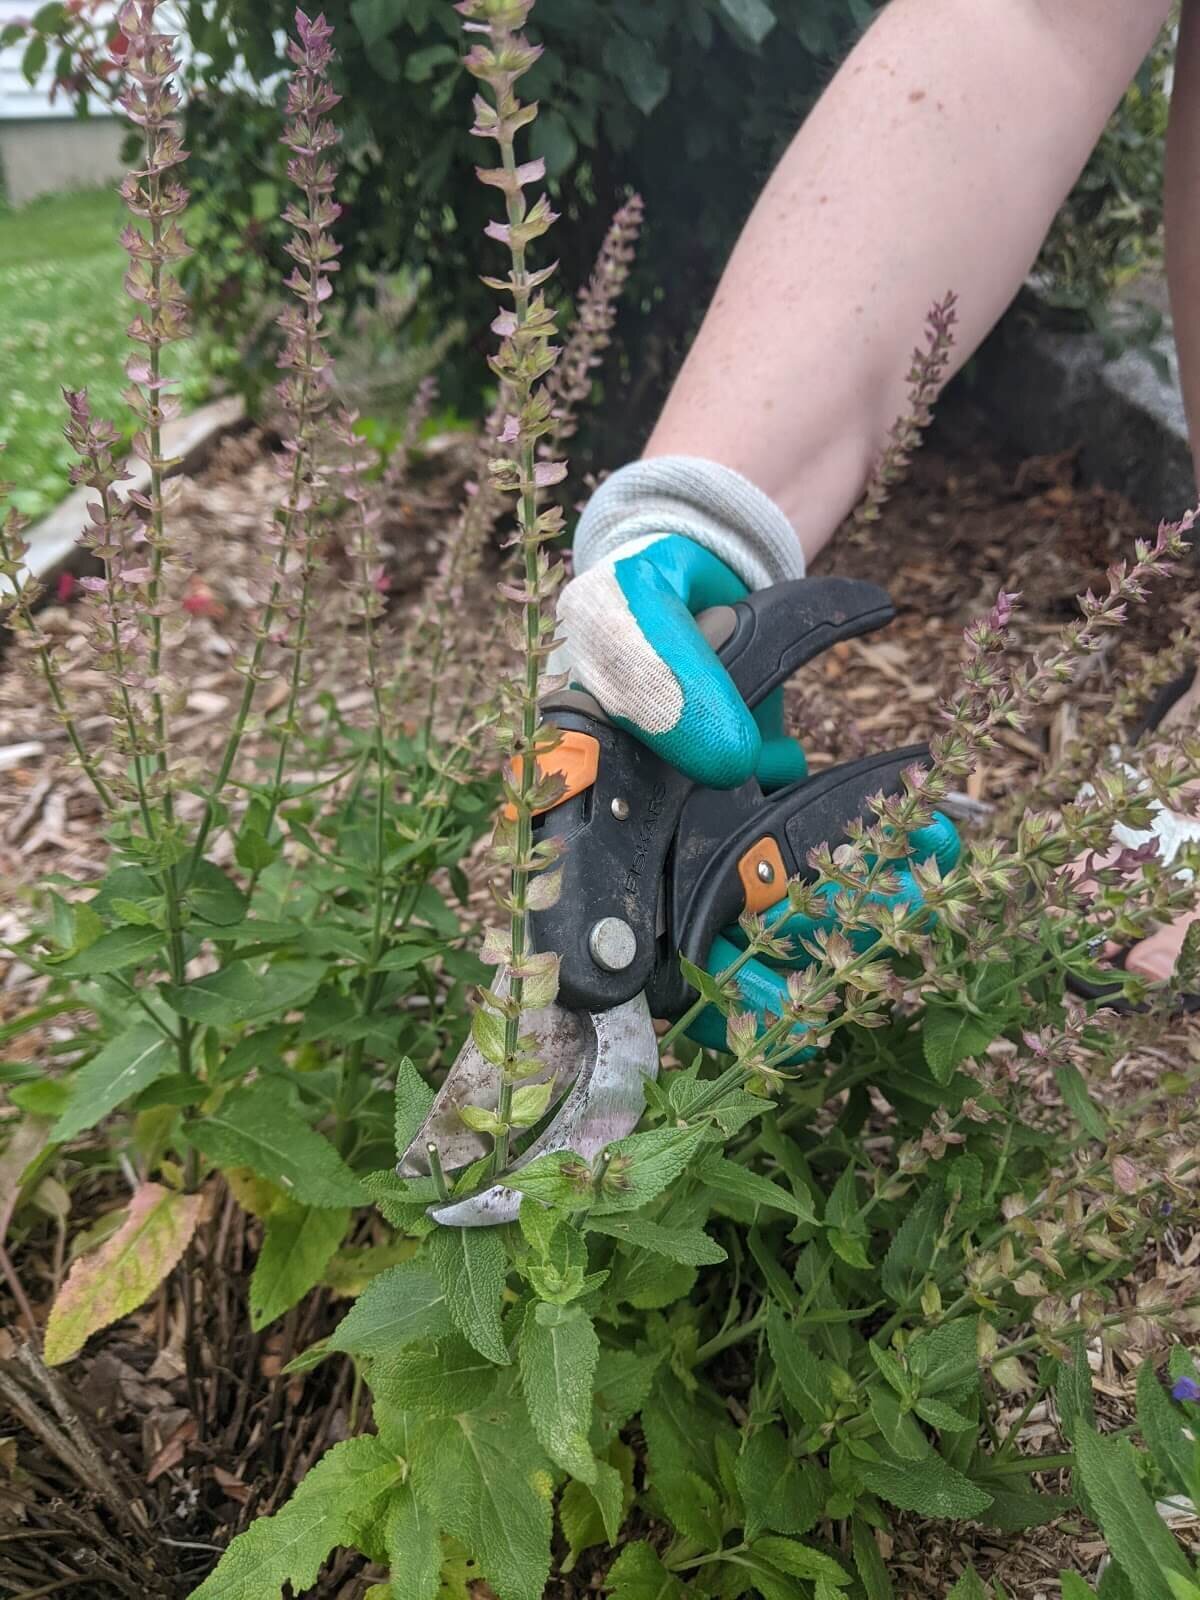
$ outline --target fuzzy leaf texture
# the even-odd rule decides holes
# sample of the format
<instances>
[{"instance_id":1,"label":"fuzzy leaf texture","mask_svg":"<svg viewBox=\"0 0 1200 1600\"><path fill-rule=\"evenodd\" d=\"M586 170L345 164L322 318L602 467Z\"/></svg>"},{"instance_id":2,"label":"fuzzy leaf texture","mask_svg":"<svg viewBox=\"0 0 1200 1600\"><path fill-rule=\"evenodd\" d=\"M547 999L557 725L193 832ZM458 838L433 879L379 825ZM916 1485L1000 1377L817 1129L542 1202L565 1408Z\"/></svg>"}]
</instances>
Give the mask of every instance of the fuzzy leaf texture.
<instances>
[{"instance_id":1,"label":"fuzzy leaf texture","mask_svg":"<svg viewBox=\"0 0 1200 1600\"><path fill-rule=\"evenodd\" d=\"M333 1446L311 1470L282 1509L270 1517L260 1518L234 1539L213 1572L188 1600L281 1600L284 1583L290 1583L296 1591L304 1591L315 1582L321 1566L333 1548L354 1542L355 1529L365 1517L376 1513L403 1479L404 1466L376 1437L353 1438Z\"/></svg>"},{"instance_id":2,"label":"fuzzy leaf texture","mask_svg":"<svg viewBox=\"0 0 1200 1600\"><path fill-rule=\"evenodd\" d=\"M390 1358L379 1357L371 1370L371 1388L376 1397L399 1409L432 1415L449 1416L479 1408L487 1402L496 1383L497 1368L457 1335L450 1335L431 1350L422 1345L402 1350Z\"/></svg>"},{"instance_id":3,"label":"fuzzy leaf texture","mask_svg":"<svg viewBox=\"0 0 1200 1600\"><path fill-rule=\"evenodd\" d=\"M84 1065L71 1081L69 1102L52 1129L53 1141L62 1143L93 1127L118 1106L173 1069L176 1057L174 1044L152 1025L144 1022L115 1038Z\"/></svg>"},{"instance_id":4,"label":"fuzzy leaf texture","mask_svg":"<svg viewBox=\"0 0 1200 1600\"><path fill-rule=\"evenodd\" d=\"M606 1585L612 1600L683 1600L685 1593L682 1583L664 1567L660 1558L648 1543L638 1542L627 1547L608 1571Z\"/></svg>"},{"instance_id":5,"label":"fuzzy leaf texture","mask_svg":"<svg viewBox=\"0 0 1200 1600\"><path fill-rule=\"evenodd\" d=\"M449 1313L456 1329L479 1353L498 1365L506 1365L510 1360L500 1320L500 1308L507 1272L507 1258L499 1230L488 1228L438 1228L429 1238L425 1247L432 1268L444 1292Z\"/></svg>"},{"instance_id":6,"label":"fuzzy leaf texture","mask_svg":"<svg viewBox=\"0 0 1200 1600\"><path fill-rule=\"evenodd\" d=\"M597 1479L597 1466L587 1438L592 1414L592 1392L600 1345L590 1318L581 1309L536 1302L527 1307L520 1339L520 1377L529 1415L538 1440L554 1462L582 1482L593 1486Z\"/></svg>"},{"instance_id":7,"label":"fuzzy leaf texture","mask_svg":"<svg viewBox=\"0 0 1200 1600\"><path fill-rule=\"evenodd\" d=\"M364 1189L329 1141L312 1129L291 1105L284 1083L269 1077L231 1092L212 1115L189 1124L184 1133L191 1143L219 1167L246 1167L280 1187L292 1198L305 1205L330 1208L364 1204L368 1198Z\"/></svg>"},{"instance_id":8,"label":"fuzzy leaf texture","mask_svg":"<svg viewBox=\"0 0 1200 1600\"><path fill-rule=\"evenodd\" d=\"M347 1208L317 1208L296 1205L285 1200L268 1214L264 1238L250 1283L251 1326L256 1332L286 1312L321 1280L326 1268L344 1235L351 1216Z\"/></svg>"},{"instance_id":9,"label":"fuzzy leaf texture","mask_svg":"<svg viewBox=\"0 0 1200 1600\"><path fill-rule=\"evenodd\" d=\"M911 1463L856 1462L855 1469L867 1488L894 1506L930 1517L963 1520L982 1516L992 1503L992 1496L970 1481L936 1453L930 1453L923 1458L915 1470Z\"/></svg>"},{"instance_id":10,"label":"fuzzy leaf texture","mask_svg":"<svg viewBox=\"0 0 1200 1600\"><path fill-rule=\"evenodd\" d=\"M1104 1438L1085 1422L1079 1424L1075 1441L1076 1465L1093 1513L1118 1564L1141 1600L1173 1600L1168 1573L1190 1578L1190 1570L1177 1542L1160 1518L1139 1477L1134 1450L1127 1439Z\"/></svg>"},{"instance_id":11,"label":"fuzzy leaf texture","mask_svg":"<svg viewBox=\"0 0 1200 1600\"><path fill-rule=\"evenodd\" d=\"M432 1421L417 1433L411 1447L412 1480L415 1491L443 1529L464 1544L501 1600L542 1600L550 1566L552 1472L521 1407L514 1399L506 1408L489 1408L486 1413L461 1413L448 1422Z\"/></svg>"},{"instance_id":12,"label":"fuzzy leaf texture","mask_svg":"<svg viewBox=\"0 0 1200 1600\"><path fill-rule=\"evenodd\" d=\"M428 1338L439 1339L450 1332L450 1317L445 1290L422 1262L411 1260L380 1274L369 1283L328 1341L328 1349L365 1357L390 1356L404 1346Z\"/></svg>"},{"instance_id":13,"label":"fuzzy leaf texture","mask_svg":"<svg viewBox=\"0 0 1200 1600\"><path fill-rule=\"evenodd\" d=\"M1136 1395L1138 1425L1154 1460L1174 1492L1189 1496L1193 1491L1198 1458L1197 1445L1185 1433L1185 1418L1181 1409L1172 1402L1158 1377L1152 1358L1146 1358L1138 1372Z\"/></svg>"},{"instance_id":14,"label":"fuzzy leaf texture","mask_svg":"<svg viewBox=\"0 0 1200 1600\"><path fill-rule=\"evenodd\" d=\"M95 1250L76 1259L50 1313L45 1332L44 1359L51 1366L62 1363L77 1352L92 1333L121 1319L143 1303L177 1263L194 1233L200 1214L201 1196L179 1194L154 1183L145 1183L135 1192L121 1227Z\"/></svg>"},{"instance_id":15,"label":"fuzzy leaf texture","mask_svg":"<svg viewBox=\"0 0 1200 1600\"><path fill-rule=\"evenodd\" d=\"M440 1589L443 1554L439 1530L429 1511L421 1505L410 1485L405 1484L395 1496L389 1508L385 1531L391 1582L390 1589L391 1600L436 1600Z\"/></svg>"}]
</instances>

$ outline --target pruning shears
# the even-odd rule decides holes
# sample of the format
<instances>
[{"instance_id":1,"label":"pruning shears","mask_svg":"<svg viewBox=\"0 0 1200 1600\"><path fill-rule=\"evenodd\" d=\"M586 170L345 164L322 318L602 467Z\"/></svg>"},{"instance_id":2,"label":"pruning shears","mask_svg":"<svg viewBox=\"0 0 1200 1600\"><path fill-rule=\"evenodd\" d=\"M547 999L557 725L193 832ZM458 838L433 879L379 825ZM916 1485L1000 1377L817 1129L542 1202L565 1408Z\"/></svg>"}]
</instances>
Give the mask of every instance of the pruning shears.
<instances>
[{"instance_id":1,"label":"pruning shears","mask_svg":"<svg viewBox=\"0 0 1200 1600\"><path fill-rule=\"evenodd\" d=\"M866 756L765 795L756 779L728 791L698 786L610 721L594 698L570 688L544 699L541 713L559 732L558 746L539 760L544 770L562 774L563 791L534 821L535 836L561 839L562 888L554 906L530 914L534 949L560 953L557 1002L522 1018L522 1032L534 1034L541 1067L530 1083L553 1079L555 1099L508 1171L552 1151L571 1150L590 1163L611 1143L634 1130L645 1104L644 1083L657 1075L659 1057L652 1017L676 1020L696 1001L678 958L702 968L715 936L747 913L761 912L784 897L789 878L810 876L809 853L822 842L837 842L875 794L897 792L904 770L929 758L925 745ZM895 617L890 597L874 584L840 577L786 582L703 614L696 620L750 708L835 643L880 629ZM461 1121L464 1106L497 1108L502 1074L468 1039L396 1170L408 1179L459 1173L488 1154L491 1139ZM500 1176L481 1189L434 1204L429 1215L447 1226L482 1226L515 1220L522 1196Z\"/></svg>"}]
</instances>

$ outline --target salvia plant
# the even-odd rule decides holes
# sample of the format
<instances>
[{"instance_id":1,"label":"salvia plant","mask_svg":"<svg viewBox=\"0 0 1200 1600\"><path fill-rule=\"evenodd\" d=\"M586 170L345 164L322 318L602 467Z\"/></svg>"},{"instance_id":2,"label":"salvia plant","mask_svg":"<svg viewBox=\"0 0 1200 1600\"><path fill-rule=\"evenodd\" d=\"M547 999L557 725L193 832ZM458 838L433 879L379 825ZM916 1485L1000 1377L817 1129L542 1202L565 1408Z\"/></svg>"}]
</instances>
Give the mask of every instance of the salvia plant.
<instances>
[{"instance_id":1,"label":"salvia plant","mask_svg":"<svg viewBox=\"0 0 1200 1600\"><path fill-rule=\"evenodd\" d=\"M44 1323L12 1253L0 1255L26 1343L0 1391L43 1440L65 1425L64 1362L151 1296L182 1310L194 1409L218 1439L241 1427L251 1401L232 1357L193 1371L209 1301L270 1333L287 1364L260 1404L258 1477L242 1527L210 1572L193 1523L185 1579L197 1600L262 1600L323 1587L351 1556L372 1600L481 1595L537 1600L552 1582L627 1599L891 1597L888 1530L898 1515L979 1523L993 1538L1084 1513L1109 1541L1106 1600L1196 1600L1200 1579L1158 1508L1195 1501L1200 1377L1184 1347L1197 1328L1195 1284L1147 1264L1196 1220L1197 1070L1189 1056L1161 1065L1162 1018L1200 966L1193 938L1170 985L1126 984L1140 1008L1118 1015L1072 998L1067 978L1101 976L1095 953L1193 905L1192 881L1145 846L1109 850L1114 824L1145 826L1156 801L1178 808L1200 772L1200 743L1183 732L1136 753L1138 776L1111 753L1140 699L1195 646L1187 627L968 846L956 868L918 867L922 905L890 900L907 837L953 797L1002 731L1035 723L1184 555L1193 518L1166 525L1081 602L1080 617L1027 659L1010 645L1019 596L1005 594L965 634L962 670L925 767L812 858L788 898L817 924L780 1016L757 1032L730 980L749 955L782 954L780 936L748 917L745 954L717 979L689 968L698 1001L726 1014L727 1051L706 1055L669 1028L642 1126L591 1167L567 1151L514 1170L520 1222L500 1229L446 1229L426 1214L450 1180L394 1174L466 1029L503 1076L499 1105L462 1112L492 1143L484 1174L500 1174L549 1103L525 1018L556 995L557 956L531 948L529 914L557 894L556 860L530 823L557 788L537 710L553 642L565 445L608 335L641 216L635 199L618 215L560 355L546 235L556 220L526 143L538 110L519 91L539 52L524 32L533 0L463 0L466 67L479 84L473 130L493 155L478 175L494 194L495 411L461 515L450 522L428 591L408 615L389 605L376 456L339 403L325 317L337 264L333 46L327 22L296 13L288 97L290 299L282 314L280 491L227 744L205 772L177 752L171 654L177 590L162 430L172 408L161 354L186 328L172 267L185 253L172 45L150 0L121 10L130 55L126 102L145 152L125 190L136 345L128 372L149 488L125 495L115 429L70 393L67 430L95 504L85 541L100 571L86 582L91 658L111 685L110 737L95 748L73 716L70 682L37 609L18 517L0 535L11 626L30 669L42 677L104 821L112 861L97 885L47 884L47 917L18 952L46 981L39 1007L4 1030L11 1039L57 1013L79 1019L58 1069L4 1068L23 1141L12 1238L36 1236L35 1186L53 1170L68 1199L130 1189L81 1240ZM121 1474L83 1433L63 1446L105 1510L96 1556L117 1593L156 1593L164 1547L130 1509ZM346 557L345 649L357 652L367 706L360 724L324 691L313 644L315 568L339 538ZM875 511L926 422L954 329L952 296L936 306L912 375L912 402L876 474ZM1141 1349L1136 1438L1105 1431L1093 1405L1090 1363L1120 1345ZM465 642L458 615L501 529L507 618ZM338 1430L304 1436L284 1405L312 1385ZM433 394L423 389L383 484L409 471ZM496 803L484 932L468 873ZM1144 1094L1113 1093L1115 1062L1156 1062ZM1054 1417L1061 1448L1029 1443L1033 1413ZM960 1600L989 1593L971 1571L954 1588ZM1080 1574L1065 1574L1067 1600L1094 1592Z\"/></svg>"}]
</instances>

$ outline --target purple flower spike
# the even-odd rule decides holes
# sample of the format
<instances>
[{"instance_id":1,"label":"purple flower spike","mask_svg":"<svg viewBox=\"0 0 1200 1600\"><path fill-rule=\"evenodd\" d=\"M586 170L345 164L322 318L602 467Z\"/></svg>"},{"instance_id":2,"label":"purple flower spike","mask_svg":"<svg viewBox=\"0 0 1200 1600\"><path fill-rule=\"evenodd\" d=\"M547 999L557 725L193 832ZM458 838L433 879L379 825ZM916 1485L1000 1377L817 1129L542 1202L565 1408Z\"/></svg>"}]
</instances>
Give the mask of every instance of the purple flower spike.
<instances>
[{"instance_id":1,"label":"purple flower spike","mask_svg":"<svg viewBox=\"0 0 1200 1600\"><path fill-rule=\"evenodd\" d=\"M1171 1390L1172 1399L1183 1402L1200 1402L1200 1382L1191 1377L1185 1376L1178 1379Z\"/></svg>"}]
</instances>

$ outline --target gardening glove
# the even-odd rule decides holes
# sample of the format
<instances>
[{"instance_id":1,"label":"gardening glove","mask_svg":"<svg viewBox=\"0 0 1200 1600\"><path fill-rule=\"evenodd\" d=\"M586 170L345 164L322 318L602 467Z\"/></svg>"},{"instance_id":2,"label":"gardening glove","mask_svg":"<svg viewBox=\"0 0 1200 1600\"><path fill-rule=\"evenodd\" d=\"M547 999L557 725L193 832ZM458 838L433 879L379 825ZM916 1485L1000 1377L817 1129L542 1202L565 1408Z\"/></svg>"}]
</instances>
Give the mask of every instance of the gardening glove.
<instances>
[{"instance_id":1,"label":"gardening glove","mask_svg":"<svg viewBox=\"0 0 1200 1600\"><path fill-rule=\"evenodd\" d=\"M615 722L696 781L715 788L735 787L754 775L767 791L801 780L807 773L803 750L784 730L782 687L751 712L693 619L710 606L735 604L750 590L806 575L803 554L793 528L778 506L746 479L726 467L694 457L661 457L629 464L604 482L583 512L574 542L575 575L560 594L558 614L564 644L552 666L591 693ZM744 1008L764 1020L780 1013L786 994L786 967L752 957L735 978ZM799 944L822 924L792 915L786 896L765 914L779 935L793 939L795 967L812 960ZM912 839L917 862L933 854L946 866L957 857L957 834L942 818ZM732 964L745 940L734 926L715 941L706 964L714 976ZM725 1019L711 1006L688 1031L690 1036L713 1048L725 1048ZM900 900L918 901L921 894L908 863L896 863Z\"/></svg>"}]
</instances>

